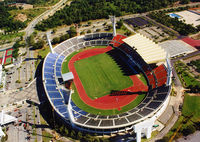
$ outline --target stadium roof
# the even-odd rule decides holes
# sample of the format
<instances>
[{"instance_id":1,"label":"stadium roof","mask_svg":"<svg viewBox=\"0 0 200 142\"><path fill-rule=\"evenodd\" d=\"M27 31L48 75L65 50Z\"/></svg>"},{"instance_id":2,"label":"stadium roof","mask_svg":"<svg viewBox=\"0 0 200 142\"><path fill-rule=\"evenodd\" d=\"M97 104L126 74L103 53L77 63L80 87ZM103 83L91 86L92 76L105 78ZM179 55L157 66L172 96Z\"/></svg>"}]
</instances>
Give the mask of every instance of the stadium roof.
<instances>
[{"instance_id":1,"label":"stadium roof","mask_svg":"<svg viewBox=\"0 0 200 142\"><path fill-rule=\"evenodd\" d=\"M124 42L136 50L148 64L152 63L156 63L162 61L164 61L166 58L166 53L160 46L153 42L149 39L138 33L134 35L127 38L123 39Z\"/></svg>"},{"instance_id":2,"label":"stadium roof","mask_svg":"<svg viewBox=\"0 0 200 142\"><path fill-rule=\"evenodd\" d=\"M171 41L166 41L159 44L168 54L169 52L170 57L175 57L180 55L192 53L192 52L196 51L196 49L180 40L169 40Z\"/></svg>"},{"instance_id":3,"label":"stadium roof","mask_svg":"<svg viewBox=\"0 0 200 142\"><path fill-rule=\"evenodd\" d=\"M0 125L4 125L12 122L17 121L17 118L14 117L10 115L4 113L4 111L3 111L1 112L0 113Z\"/></svg>"},{"instance_id":4,"label":"stadium roof","mask_svg":"<svg viewBox=\"0 0 200 142\"><path fill-rule=\"evenodd\" d=\"M74 79L73 73L71 72L67 72L69 73L62 74L63 81L68 81Z\"/></svg>"}]
</instances>

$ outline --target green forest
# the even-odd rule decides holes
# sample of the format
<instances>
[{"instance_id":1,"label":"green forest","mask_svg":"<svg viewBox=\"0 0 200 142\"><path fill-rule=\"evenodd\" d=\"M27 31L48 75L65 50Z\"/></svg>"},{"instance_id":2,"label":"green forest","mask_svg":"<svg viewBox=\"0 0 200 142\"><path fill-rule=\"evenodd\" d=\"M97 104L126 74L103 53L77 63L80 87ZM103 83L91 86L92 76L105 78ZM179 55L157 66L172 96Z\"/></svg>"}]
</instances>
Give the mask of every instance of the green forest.
<instances>
[{"instance_id":1,"label":"green forest","mask_svg":"<svg viewBox=\"0 0 200 142\"><path fill-rule=\"evenodd\" d=\"M24 28L26 25L26 24L20 21L14 20L13 16L12 18L9 12L7 11L14 9L16 9L16 7L7 7L2 4L4 3L0 3L0 29L4 29L6 32L17 31Z\"/></svg>"},{"instance_id":2,"label":"green forest","mask_svg":"<svg viewBox=\"0 0 200 142\"><path fill-rule=\"evenodd\" d=\"M52 0L6 0L6 2L10 3L14 2L21 3L36 4L42 4L46 3L50 1L54 1Z\"/></svg>"},{"instance_id":3,"label":"green forest","mask_svg":"<svg viewBox=\"0 0 200 142\"><path fill-rule=\"evenodd\" d=\"M121 16L126 14L137 13L141 13L158 9L166 7L180 0L127 0L74 0L68 7L68 5L62 9L56 12L54 15L47 19L36 25L36 29L44 31L50 28L52 28L63 25L70 25L73 23L79 23L83 21L93 20L97 19L108 18L109 15ZM181 0L181 3L187 3L190 1L186 0Z\"/></svg>"}]
</instances>

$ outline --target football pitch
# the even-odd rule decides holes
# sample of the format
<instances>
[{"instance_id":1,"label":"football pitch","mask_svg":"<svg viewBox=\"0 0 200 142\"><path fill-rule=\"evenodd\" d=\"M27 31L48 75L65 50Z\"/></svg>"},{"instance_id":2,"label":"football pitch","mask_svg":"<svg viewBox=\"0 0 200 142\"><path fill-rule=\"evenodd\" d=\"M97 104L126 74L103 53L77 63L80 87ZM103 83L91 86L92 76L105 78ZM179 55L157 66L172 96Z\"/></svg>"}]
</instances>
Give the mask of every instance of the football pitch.
<instances>
[{"instance_id":1,"label":"football pitch","mask_svg":"<svg viewBox=\"0 0 200 142\"><path fill-rule=\"evenodd\" d=\"M84 59L75 62L75 67L81 81L88 96L92 99L96 99L103 96L110 94L112 90L119 91L123 89L127 88L133 85L133 83L129 76L125 76L117 64L108 54L104 53L102 54L101 54Z\"/></svg>"},{"instance_id":2,"label":"football pitch","mask_svg":"<svg viewBox=\"0 0 200 142\"><path fill-rule=\"evenodd\" d=\"M130 77L123 74L123 72L120 67L112 57L106 53L104 53L97 55L93 56L83 59L79 60L74 63L74 66L84 88L87 94L87 96L94 100L101 97L108 95L113 91L119 91L134 85L133 82ZM121 108L120 110L116 108L117 109L101 109L95 108L87 104L82 100L77 91L75 84L73 82L72 89L74 92L71 97L74 103L81 109L85 111L93 114L110 115L120 114L129 110L139 105L146 95L146 93L141 94L136 97L133 101L122 107ZM97 48L106 48L106 46L97 46L93 47L88 47L74 52L66 58L62 65L62 73L64 73L69 72L68 65L69 62L72 57L81 52L88 49ZM139 79L145 82L145 78L141 73Z\"/></svg>"}]
</instances>

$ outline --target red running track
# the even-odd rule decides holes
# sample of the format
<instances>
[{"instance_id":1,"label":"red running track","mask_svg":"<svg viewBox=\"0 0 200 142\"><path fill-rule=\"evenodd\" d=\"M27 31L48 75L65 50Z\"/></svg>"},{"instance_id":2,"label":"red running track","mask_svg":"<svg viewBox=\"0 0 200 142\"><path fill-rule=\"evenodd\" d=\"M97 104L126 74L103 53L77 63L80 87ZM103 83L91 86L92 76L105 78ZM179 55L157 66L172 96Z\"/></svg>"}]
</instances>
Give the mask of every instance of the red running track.
<instances>
[{"instance_id":1,"label":"red running track","mask_svg":"<svg viewBox=\"0 0 200 142\"><path fill-rule=\"evenodd\" d=\"M77 89L78 93L80 97L83 101L85 103L88 105L98 109L106 109L104 110L111 109L116 109L120 110L121 108L121 107L125 106L131 102L136 98L138 94L130 95L126 95L112 96L109 94L105 96L92 100L93 99L89 98L85 91L85 90L77 73L75 68L74 63L79 60L93 56L107 52L113 49L109 46L106 48L99 48L86 50L72 57L68 64L69 70L73 73L74 77L74 82ZM147 91L148 87L141 82L136 75L129 76L133 82L134 85L128 88L121 90L122 91L128 91L132 92L143 91Z\"/></svg>"}]
</instances>

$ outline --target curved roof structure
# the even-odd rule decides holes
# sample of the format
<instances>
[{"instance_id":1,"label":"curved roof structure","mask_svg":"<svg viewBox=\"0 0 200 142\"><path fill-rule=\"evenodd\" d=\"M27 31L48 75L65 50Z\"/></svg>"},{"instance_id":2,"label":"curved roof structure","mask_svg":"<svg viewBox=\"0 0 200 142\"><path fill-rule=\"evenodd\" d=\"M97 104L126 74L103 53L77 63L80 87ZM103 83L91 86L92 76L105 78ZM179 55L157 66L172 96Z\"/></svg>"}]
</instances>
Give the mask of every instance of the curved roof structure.
<instances>
[{"instance_id":1,"label":"curved roof structure","mask_svg":"<svg viewBox=\"0 0 200 142\"><path fill-rule=\"evenodd\" d=\"M166 52L157 44L152 41L146 37L138 33L134 35L124 39L122 40L131 47L135 49L149 65L151 63L156 63L161 61L165 61L166 57Z\"/></svg>"},{"instance_id":2,"label":"curved roof structure","mask_svg":"<svg viewBox=\"0 0 200 142\"><path fill-rule=\"evenodd\" d=\"M151 83L151 79L153 78L154 87L150 90L145 98L137 107L133 108L128 111L121 114L108 116L91 114L85 110L80 109L71 99L70 92L66 92L60 85L59 80L62 76L61 73L61 69L64 59L74 51L78 50L85 47L91 46L104 45L102 46L111 45L111 41L118 44L113 44L113 47L119 49L119 52L123 52L129 58L127 62L131 64L133 61L137 63L140 68L146 68L144 62L143 64L142 58L138 56L136 58L135 49L133 53L126 44L123 44L123 40L121 36L115 37L116 43L113 39L114 39L111 33L96 33L83 36L79 36L65 41L58 45L53 49L55 53L49 53L45 59L43 65L43 82L46 94L49 101L56 112L65 120L82 129L89 130L96 132L99 131L99 133L113 132L121 130L125 130L129 127L131 127L135 124L154 116L161 109L168 98L171 88L169 84L167 84L167 78L171 76L168 73L168 67L165 67L165 65L162 65L153 70L149 70L143 73L146 74L149 84ZM160 53L163 55L165 54L160 49L159 52L154 52L154 49L150 48L146 54L151 62L150 57L159 57L153 54ZM161 58L156 58L156 60L164 60L165 59ZM154 43L148 41L148 43L151 43L153 47ZM66 100L67 96L69 101L67 102ZM138 39L142 38L138 35ZM132 44L139 46L139 44ZM125 41L130 38L126 38ZM142 51L139 48L138 51ZM154 73L154 75L151 74Z\"/></svg>"}]
</instances>

